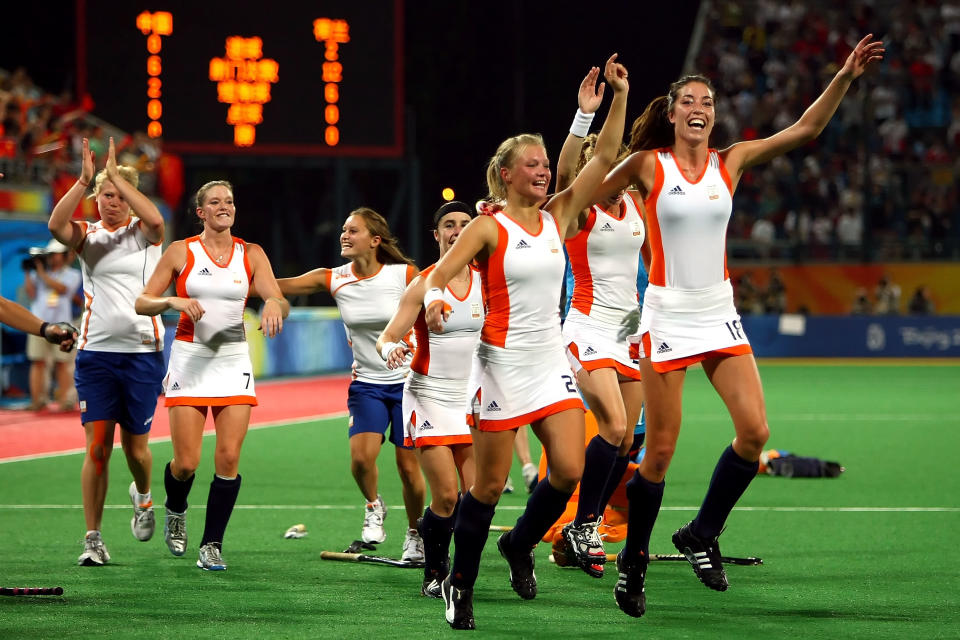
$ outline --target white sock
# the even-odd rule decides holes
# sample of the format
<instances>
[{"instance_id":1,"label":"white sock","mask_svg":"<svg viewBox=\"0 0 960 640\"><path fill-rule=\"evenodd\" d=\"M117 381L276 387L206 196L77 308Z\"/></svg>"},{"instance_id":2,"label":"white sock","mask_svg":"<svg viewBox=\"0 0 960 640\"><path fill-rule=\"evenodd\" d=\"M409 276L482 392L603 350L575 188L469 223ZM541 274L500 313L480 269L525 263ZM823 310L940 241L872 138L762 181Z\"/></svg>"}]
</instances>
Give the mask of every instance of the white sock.
<instances>
[{"instance_id":1,"label":"white sock","mask_svg":"<svg viewBox=\"0 0 960 640\"><path fill-rule=\"evenodd\" d=\"M152 492L148 491L147 493L143 494L138 492L136 495L136 500L138 505L143 505L152 503Z\"/></svg>"},{"instance_id":2,"label":"white sock","mask_svg":"<svg viewBox=\"0 0 960 640\"><path fill-rule=\"evenodd\" d=\"M90 537L94 534L100 535L100 531L98 530L88 530L86 533L86 537Z\"/></svg>"}]
</instances>

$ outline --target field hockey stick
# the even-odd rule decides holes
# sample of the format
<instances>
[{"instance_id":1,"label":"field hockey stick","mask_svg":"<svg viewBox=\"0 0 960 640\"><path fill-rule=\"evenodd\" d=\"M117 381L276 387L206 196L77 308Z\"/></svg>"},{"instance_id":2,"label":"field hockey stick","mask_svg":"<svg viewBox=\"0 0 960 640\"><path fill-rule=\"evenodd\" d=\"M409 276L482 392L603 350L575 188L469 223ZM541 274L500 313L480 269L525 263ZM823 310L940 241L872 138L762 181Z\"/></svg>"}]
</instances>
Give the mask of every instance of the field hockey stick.
<instances>
[{"instance_id":1,"label":"field hockey stick","mask_svg":"<svg viewBox=\"0 0 960 640\"><path fill-rule=\"evenodd\" d=\"M361 553L351 553L327 551L321 551L320 556L322 560L330 560L348 562L356 562L382 564L400 568L424 568L424 562L418 562L399 560L383 556L363 554Z\"/></svg>"},{"instance_id":2,"label":"field hockey stick","mask_svg":"<svg viewBox=\"0 0 960 640\"><path fill-rule=\"evenodd\" d=\"M59 586L55 587L0 587L0 596L16 596L39 595L48 595L59 596L63 594L63 588Z\"/></svg>"},{"instance_id":3,"label":"field hockey stick","mask_svg":"<svg viewBox=\"0 0 960 640\"><path fill-rule=\"evenodd\" d=\"M757 557L734 557L722 556L721 561L725 564L729 564L749 566L762 565L762 559ZM673 561L680 562L687 561L686 557L681 554L650 554L649 561ZM617 554L606 554L607 562L612 563L616 563ZM549 555L549 562L556 564L556 560L553 553ZM563 566L577 567L576 565L558 565Z\"/></svg>"}]
</instances>

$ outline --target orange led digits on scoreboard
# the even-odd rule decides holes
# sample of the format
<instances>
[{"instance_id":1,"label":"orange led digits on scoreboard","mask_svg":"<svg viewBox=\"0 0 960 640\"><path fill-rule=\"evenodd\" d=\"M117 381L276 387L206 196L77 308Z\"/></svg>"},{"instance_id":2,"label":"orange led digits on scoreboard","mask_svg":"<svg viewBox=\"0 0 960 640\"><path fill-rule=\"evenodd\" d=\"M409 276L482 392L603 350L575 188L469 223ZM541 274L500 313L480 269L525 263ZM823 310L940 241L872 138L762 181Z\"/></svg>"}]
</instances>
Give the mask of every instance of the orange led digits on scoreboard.
<instances>
[{"instance_id":1,"label":"orange led digits on scoreboard","mask_svg":"<svg viewBox=\"0 0 960 640\"><path fill-rule=\"evenodd\" d=\"M279 81L279 65L274 59L262 58L264 46L260 37L231 36L225 40L225 58L211 58L209 65L209 79L217 83L217 95L218 101L229 105L226 122L234 126L234 145L240 147L252 146L255 141L255 126L263 121L263 104L271 100L271 84Z\"/></svg>"},{"instance_id":2,"label":"orange led digits on scoreboard","mask_svg":"<svg viewBox=\"0 0 960 640\"><path fill-rule=\"evenodd\" d=\"M162 104L160 99L162 95L162 83L159 77L162 71L162 63L160 54L162 47L161 36L167 36L172 34L172 14L168 12L153 12L143 11L136 18L136 26L147 38L147 51L151 54L147 59L147 72L149 76L147 86L147 113L150 120L147 129L148 136L155 138L162 136L162 127L160 120L162 113Z\"/></svg>"},{"instance_id":3,"label":"orange led digits on scoreboard","mask_svg":"<svg viewBox=\"0 0 960 640\"><path fill-rule=\"evenodd\" d=\"M323 42L325 47L324 60L322 67L322 79L324 83L324 97L327 105L324 111L325 121L327 125L324 132L324 140L328 146L336 146L340 139L340 132L336 125L340 120L339 97L339 85L343 77L343 67L339 59L339 45L350 41L349 34L349 25L346 20L325 18L317 18L313 24L314 38L319 42Z\"/></svg>"}]
</instances>

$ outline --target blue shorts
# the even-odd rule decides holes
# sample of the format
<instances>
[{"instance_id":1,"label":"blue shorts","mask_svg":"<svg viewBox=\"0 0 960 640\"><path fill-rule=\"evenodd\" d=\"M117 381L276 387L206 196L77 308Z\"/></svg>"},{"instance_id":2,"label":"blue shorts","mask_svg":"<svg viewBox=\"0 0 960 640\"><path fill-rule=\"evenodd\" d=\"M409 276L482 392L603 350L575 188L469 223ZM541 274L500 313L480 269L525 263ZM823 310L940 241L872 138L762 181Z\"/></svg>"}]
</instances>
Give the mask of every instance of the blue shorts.
<instances>
[{"instance_id":1,"label":"blue shorts","mask_svg":"<svg viewBox=\"0 0 960 640\"><path fill-rule=\"evenodd\" d=\"M390 428L389 440L396 446L403 448L404 428L402 413L402 405L403 383L389 384L375 384L354 380L349 384L347 404L350 417L349 435L371 432L381 434L383 442L386 438L387 429Z\"/></svg>"},{"instance_id":2,"label":"blue shorts","mask_svg":"<svg viewBox=\"0 0 960 640\"><path fill-rule=\"evenodd\" d=\"M101 420L115 421L125 430L135 435L149 433L166 369L162 353L122 353L89 351L79 350L75 362L75 383L80 403L82 423Z\"/></svg>"}]
</instances>

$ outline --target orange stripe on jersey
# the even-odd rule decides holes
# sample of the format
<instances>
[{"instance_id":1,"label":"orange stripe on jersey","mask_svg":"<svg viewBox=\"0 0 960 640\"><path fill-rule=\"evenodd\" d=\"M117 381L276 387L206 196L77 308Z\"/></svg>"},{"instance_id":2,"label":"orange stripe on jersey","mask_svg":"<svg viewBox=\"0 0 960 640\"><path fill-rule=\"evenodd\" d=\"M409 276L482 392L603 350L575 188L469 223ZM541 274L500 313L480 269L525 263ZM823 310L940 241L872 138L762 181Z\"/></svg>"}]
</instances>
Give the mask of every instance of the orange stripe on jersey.
<instances>
[{"instance_id":1,"label":"orange stripe on jersey","mask_svg":"<svg viewBox=\"0 0 960 640\"><path fill-rule=\"evenodd\" d=\"M647 213L647 220L648 240L651 254L648 278L650 284L665 286L665 264L661 233L657 216L656 204L664 184L664 173L657 154L660 150L653 152L655 156L655 176L654 183L644 203Z\"/></svg>"},{"instance_id":2,"label":"orange stripe on jersey","mask_svg":"<svg viewBox=\"0 0 960 640\"><path fill-rule=\"evenodd\" d=\"M83 349L88 341L88 337L89 323L91 315L90 310L93 300L93 296L84 290L83 292L85 299L85 309L86 321L82 328L81 344L79 345L78 349Z\"/></svg>"},{"instance_id":3,"label":"orange stripe on jersey","mask_svg":"<svg viewBox=\"0 0 960 640\"><path fill-rule=\"evenodd\" d=\"M751 346L747 344L713 350L692 356L674 359L661 362L655 362L651 360L651 364L654 370L659 373L664 373L688 367L711 358L744 355L753 353ZM652 353L649 332L643 334L642 339L646 353Z\"/></svg>"},{"instance_id":4,"label":"orange stripe on jersey","mask_svg":"<svg viewBox=\"0 0 960 640\"><path fill-rule=\"evenodd\" d=\"M408 284L416 277L417 273L417 268L412 264L407 266L406 275L406 284Z\"/></svg>"},{"instance_id":5,"label":"orange stripe on jersey","mask_svg":"<svg viewBox=\"0 0 960 640\"><path fill-rule=\"evenodd\" d=\"M411 370L423 375L428 375L430 358L429 347L429 332L425 320L425 311L422 304L412 330L415 337L417 347L413 355L410 365ZM425 268L420 274L425 279L435 269L435 263Z\"/></svg>"},{"instance_id":6,"label":"orange stripe on jersey","mask_svg":"<svg viewBox=\"0 0 960 640\"><path fill-rule=\"evenodd\" d=\"M481 418L480 423L479 430L484 431L502 431L515 429L563 411L570 409L579 409L585 412L585 408L581 400L577 398L569 398L557 402L532 412L517 417L500 420L485 420Z\"/></svg>"},{"instance_id":7,"label":"orange stripe on jersey","mask_svg":"<svg viewBox=\"0 0 960 640\"><path fill-rule=\"evenodd\" d=\"M572 295L571 305L585 315L589 315L593 303L594 295L593 280L588 257L588 241L589 235L597 220L597 211L591 207L584 227L573 237L565 240L568 255L574 279L574 288Z\"/></svg>"},{"instance_id":8,"label":"orange stripe on jersey","mask_svg":"<svg viewBox=\"0 0 960 640\"><path fill-rule=\"evenodd\" d=\"M176 278L176 293L178 297L186 298L189 297L186 290L186 279L194 265L195 261L193 254L189 247L190 242L199 241L199 235L185 240L186 254L186 264ZM194 323L186 313L181 313L178 321L175 339L193 342L195 328Z\"/></svg>"},{"instance_id":9,"label":"orange stripe on jersey","mask_svg":"<svg viewBox=\"0 0 960 640\"><path fill-rule=\"evenodd\" d=\"M80 240L76 248L76 252L81 253L85 244L86 236L88 231L89 223L82 221L73 221L73 223L78 225L82 231L82 235Z\"/></svg>"},{"instance_id":10,"label":"orange stripe on jersey","mask_svg":"<svg viewBox=\"0 0 960 640\"><path fill-rule=\"evenodd\" d=\"M719 153L715 150L711 150L711 152L716 153L721 176L729 191L732 199L733 193L732 181L724 163L724 162ZM724 243L724 254L723 259L724 279L727 280L730 278L727 266L727 254L725 240Z\"/></svg>"},{"instance_id":11,"label":"orange stripe on jersey","mask_svg":"<svg viewBox=\"0 0 960 640\"><path fill-rule=\"evenodd\" d=\"M235 396L203 398L205 397L190 397L186 396L178 397L166 397L165 402L165 407L180 406L215 407L239 405L243 405L258 406L256 396L242 395Z\"/></svg>"},{"instance_id":12,"label":"orange stripe on jersey","mask_svg":"<svg viewBox=\"0 0 960 640\"><path fill-rule=\"evenodd\" d=\"M509 326L510 308L509 292L505 278L503 262L508 243L508 232L498 221L497 226L498 231L497 248L486 260L480 263L480 269L483 287L483 295L487 308L481 333L481 339L488 344L495 346L504 347Z\"/></svg>"}]
</instances>

